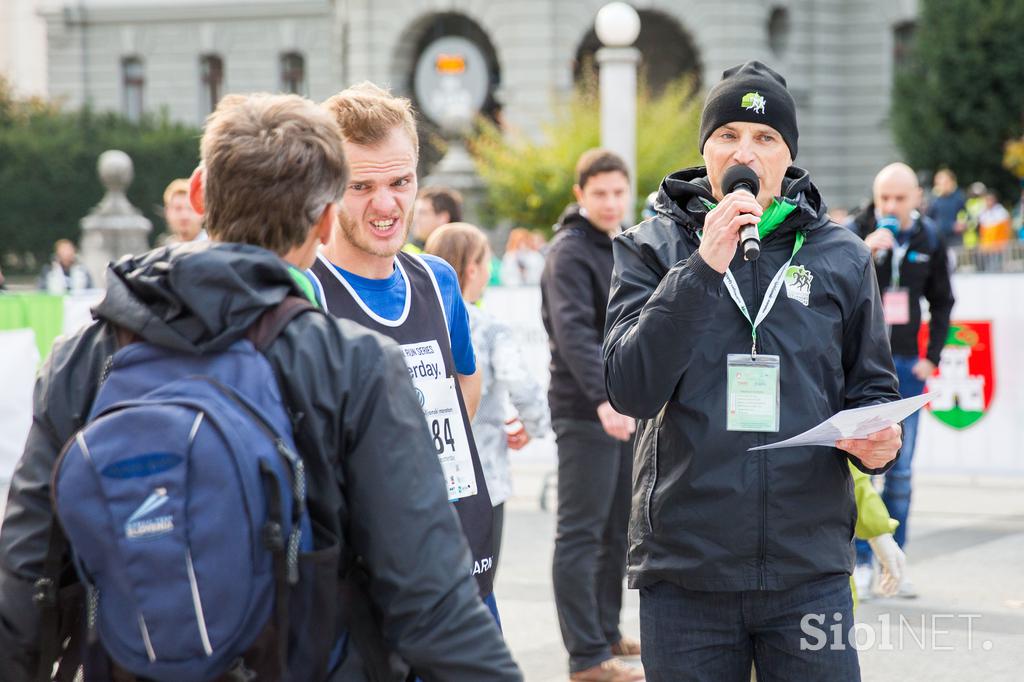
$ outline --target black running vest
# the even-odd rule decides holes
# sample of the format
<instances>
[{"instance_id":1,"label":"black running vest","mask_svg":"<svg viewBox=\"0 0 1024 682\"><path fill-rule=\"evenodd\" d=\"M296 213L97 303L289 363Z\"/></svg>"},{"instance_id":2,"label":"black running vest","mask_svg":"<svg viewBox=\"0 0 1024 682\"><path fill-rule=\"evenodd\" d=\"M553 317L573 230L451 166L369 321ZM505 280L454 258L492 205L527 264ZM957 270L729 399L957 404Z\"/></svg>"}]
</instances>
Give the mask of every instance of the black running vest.
<instances>
[{"instance_id":1,"label":"black running vest","mask_svg":"<svg viewBox=\"0 0 1024 682\"><path fill-rule=\"evenodd\" d=\"M311 269L322 291L325 309L334 316L351 320L388 337L403 345L435 341L440 347L447 377L454 378L456 374L445 310L438 285L428 265L418 257L400 251L395 265L405 272L407 315L397 322L386 321L368 312L368 308L342 280L342 275L321 254ZM473 570L482 598L492 593L493 581L492 508L460 386L456 379L455 387L470 449L478 494L458 499L454 504L470 547L474 564Z\"/></svg>"}]
</instances>

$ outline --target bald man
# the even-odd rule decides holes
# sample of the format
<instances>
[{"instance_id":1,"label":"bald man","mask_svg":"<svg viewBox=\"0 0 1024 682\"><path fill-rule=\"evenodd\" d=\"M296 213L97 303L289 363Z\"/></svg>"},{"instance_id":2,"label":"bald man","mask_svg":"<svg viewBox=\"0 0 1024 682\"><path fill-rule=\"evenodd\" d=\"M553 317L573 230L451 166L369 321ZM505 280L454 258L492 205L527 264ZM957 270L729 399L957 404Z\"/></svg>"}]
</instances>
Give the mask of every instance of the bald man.
<instances>
[{"instance_id":1,"label":"bald man","mask_svg":"<svg viewBox=\"0 0 1024 682\"><path fill-rule=\"evenodd\" d=\"M935 371L949 331L951 310L954 303L944 241L936 224L918 211L923 196L914 170L902 163L894 163L882 169L875 178L873 186L873 201L855 221L854 226L872 251L879 288L882 293L885 319L890 331L890 341L902 398L920 394L928 377ZM907 540L908 516L912 490L911 469L919 413L914 413L903 423L903 445L894 467L886 473L882 496L890 515L900 523L894 535L898 544L903 548ZM871 550L866 542L858 541L858 563L854 574L859 595L871 596ZM921 322L921 297L928 301L930 313L928 342L919 347L918 332ZM910 599L917 595L912 584L905 576L897 594Z\"/></svg>"}]
</instances>

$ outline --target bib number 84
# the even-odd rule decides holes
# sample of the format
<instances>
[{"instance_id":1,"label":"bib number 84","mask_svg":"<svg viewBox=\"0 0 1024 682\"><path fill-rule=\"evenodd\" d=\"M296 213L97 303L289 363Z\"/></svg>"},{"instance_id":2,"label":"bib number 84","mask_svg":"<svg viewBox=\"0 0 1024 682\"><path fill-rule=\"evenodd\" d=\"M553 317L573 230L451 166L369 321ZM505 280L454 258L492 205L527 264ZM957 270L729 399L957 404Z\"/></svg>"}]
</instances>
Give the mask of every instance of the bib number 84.
<instances>
[{"instance_id":1,"label":"bib number 84","mask_svg":"<svg viewBox=\"0 0 1024 682\"><path fill-rule=\"evenodd\" d=\"M435 419L431 421L431 429L435 448L438 455L444 454L446 449L446 445L450 447L452 453L455 453L455 441L453 436L449 417L442 420Z\"/></svg>"}]
</instances>

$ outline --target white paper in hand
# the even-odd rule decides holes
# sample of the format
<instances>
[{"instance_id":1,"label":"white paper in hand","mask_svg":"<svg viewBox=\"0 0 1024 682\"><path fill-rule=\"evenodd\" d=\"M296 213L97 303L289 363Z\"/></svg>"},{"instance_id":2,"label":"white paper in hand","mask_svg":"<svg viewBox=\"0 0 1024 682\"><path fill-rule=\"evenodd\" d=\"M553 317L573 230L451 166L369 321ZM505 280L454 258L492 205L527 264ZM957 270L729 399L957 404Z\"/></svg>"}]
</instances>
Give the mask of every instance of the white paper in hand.
<instances>
[{"instance_id":1,"label":"white paper in hand","mask_svg":"<svg viewBox=\"0 0 1024 682\"><path fill-rule=\"evenodd\" d=\"M861 439L901 421L918 410L930 401L933 396L926 393L921 395L892 402L841 411L815 427L798 435L776 443L749 448L748 451L773 449L796 446L811 445L833 446L838 439Z\"/></svg>"}]
</instances>

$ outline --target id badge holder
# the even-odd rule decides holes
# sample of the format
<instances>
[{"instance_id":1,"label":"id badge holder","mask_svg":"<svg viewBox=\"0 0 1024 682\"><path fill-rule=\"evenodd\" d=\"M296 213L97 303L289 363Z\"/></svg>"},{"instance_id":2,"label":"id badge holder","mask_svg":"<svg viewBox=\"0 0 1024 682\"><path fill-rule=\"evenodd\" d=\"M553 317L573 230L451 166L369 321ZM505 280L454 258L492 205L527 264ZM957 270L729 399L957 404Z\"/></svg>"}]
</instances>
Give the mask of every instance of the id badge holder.
<instances>
[{"instance_id":1,"label":"id badge holder","mask_svg":"<svg viewBox=\"0 0 1024 682\"><path fill-rule=\"evenodd\" d=\"M780 421L780 356L771 355L728 354L727 359L727 431L770 432L778 432Z\"/></svg>"},{"instance_id":2,"label":"id badge holder","mask_svg":"<svg viewBox=\"0 0 1024 682\"><path fill-rule=\"evenodd\" d=\"M908 289L904 288L890 288L883 293L883 308L884 320L886 324L891 326L908 324L910 321L910 302Z\"/></svg>"}]
</instances>

